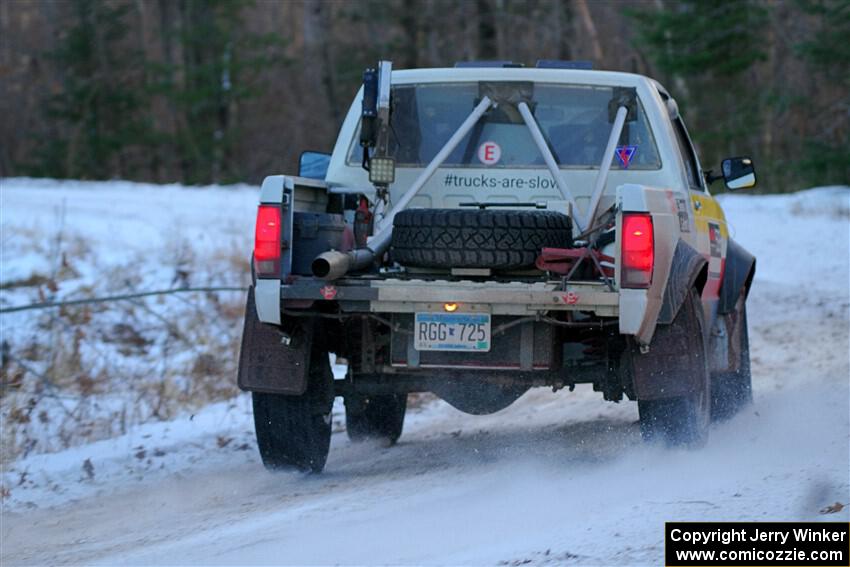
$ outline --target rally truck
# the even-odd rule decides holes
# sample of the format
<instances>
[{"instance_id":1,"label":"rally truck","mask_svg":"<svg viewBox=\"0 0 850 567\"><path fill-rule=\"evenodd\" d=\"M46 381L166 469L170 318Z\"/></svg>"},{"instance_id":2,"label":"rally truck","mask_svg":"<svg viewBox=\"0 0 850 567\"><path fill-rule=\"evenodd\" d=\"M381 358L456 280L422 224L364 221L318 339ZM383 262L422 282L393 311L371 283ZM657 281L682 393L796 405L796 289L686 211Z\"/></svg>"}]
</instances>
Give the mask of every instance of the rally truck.
<instances>
[{"instance_id":1,"label":"rally truck","mask_svg":"<svg viewBox=\"0 0 850 567\"><path fill-rule=\"evenodd\" d=\"M507 62L461 63L452 68L394 70L388 60L367 70L331 153L303 152L297 176L272 175L262 182L256 220L252 270L238 372L238 386L252 393L257 442L265 466L321 472L329 452L332 404L337 395L344 399L346 429L351 440L377 439L391 445L401 434L409 392L432 392L464 413L485 414L504 409L532 387L570 388L585 382L609 401L636 400L642 437L664 444L698 446L705 442L712 419L728 418L752 400L745 301L755 272L755 258L731 238L723 212L708 186L723 178L728 189L751 187L756 181L753 163L747 156L724 159L717 174L702 168L674 99L658 82L642 75L594 70L581 62L539 61L533 68ZM331 373L329 354L348 362L344 376Z\"/></svg>"}]
</instances>

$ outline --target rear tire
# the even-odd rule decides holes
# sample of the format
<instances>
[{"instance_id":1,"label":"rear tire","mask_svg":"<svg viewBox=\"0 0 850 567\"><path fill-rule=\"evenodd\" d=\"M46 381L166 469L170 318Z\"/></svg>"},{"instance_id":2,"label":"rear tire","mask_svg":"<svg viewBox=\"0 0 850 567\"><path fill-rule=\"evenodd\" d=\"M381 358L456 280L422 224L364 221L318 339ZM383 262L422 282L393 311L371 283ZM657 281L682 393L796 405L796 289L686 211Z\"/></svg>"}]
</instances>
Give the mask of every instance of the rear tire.
<instances>
[{"instance_id":1,"label":"rear tire","mask_svg":"<svg viewBox=\"0 0 850 567\"><path fill-rule=\"evenodd\" d=\"M657 327L649 353L635 356L654 357L650 362L658 376L671 376L692 380L697 385L692 391L684 395L667 398L638 400L641 434L645 441L662 441L669 445L699 447L707 441L711 404L709 374L703 309L698 290L692 288L672 324Z\"/></svg>"},{"instance_id":2,"label":"rear tire","mask_svg":"<svg viewBox=\"0 0 850 567\"><path fill-rule=\"evenodd\" d=\"M328 456L331 434L331 414L333 399L333 379L327 352L317 346L315 340L311 355L307 390L303 395L295 396L257 392L252 392L255 429L259 451L265 467L270 470L295 470L317 473L323 470Z\"/></svg>"},{"instance_id":3,"label":"rear tire","mask_svg":"<svg viewBox=\"0 0 850 567\"><path fill-rule=\"evenodd\" d=\"M360 396L351 396L345 398L347 434L352 442L359 442L372 439L384 441L389 445L395 444L402 433L404 418L406 411L407 398L406 394L389 394L364 397Z\"/></svg>"},{"instance_id":4,"label":"rear tire","mask_svg":"<svg viewBox=\"0 0 850 567\"><path fill-rule=\"evenodd\" d=\"M684 396L675 398L655 400L638 400L641 434L644 440L648 442L655 442L660 441L670 446L682 446L699 447L703 445L707 439L707 432L706 428L708 420L702 415L707 411L699 397Z\"/></svg>"},{"instance_id":5,"label":"rear tire","mask_svg":"<svg viewBox=\"0 0 850 567\"><path fill-rule=\"evenodd\" d=\"M735 307L734 311L724 316L728 340L728 351L733 359L729 369L713 373L711 377L711 419L717 421L728 419L732 417L752 402L752 384L745 298L743 291Z\"/></svg>"}]
</instances>

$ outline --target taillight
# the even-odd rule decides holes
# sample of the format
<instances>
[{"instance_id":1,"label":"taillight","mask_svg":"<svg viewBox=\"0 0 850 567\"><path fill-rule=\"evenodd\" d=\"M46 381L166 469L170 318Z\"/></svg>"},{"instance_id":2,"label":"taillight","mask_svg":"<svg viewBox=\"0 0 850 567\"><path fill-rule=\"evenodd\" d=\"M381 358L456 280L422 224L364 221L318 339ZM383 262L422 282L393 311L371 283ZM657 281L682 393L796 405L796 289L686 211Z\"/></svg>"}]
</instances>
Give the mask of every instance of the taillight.
<instances>
[{"instance_id":1,"label":"taillight","mask_svg":"<svg viewBox=\"0 0 850 567\"><path fill-rule=\"evenodd\" d=\"M254 262L255 272L258 277L280 277L281 246L280 240L281 230L281 213L279 205L260 205L258 208L255 231Z\"/></svg>"},{"instance_id":2,"label":"taillight","mask_svg":"<svg viewBox=\"0 0 850 567\"><path fill-rule=\"evenodd\" d=\"M622 230L621 277L621 286L627 288L648 288L651 282L654 262L653 227L651 216L646 214L627 213L623 215Z\"/></svg>"}]
</instances>

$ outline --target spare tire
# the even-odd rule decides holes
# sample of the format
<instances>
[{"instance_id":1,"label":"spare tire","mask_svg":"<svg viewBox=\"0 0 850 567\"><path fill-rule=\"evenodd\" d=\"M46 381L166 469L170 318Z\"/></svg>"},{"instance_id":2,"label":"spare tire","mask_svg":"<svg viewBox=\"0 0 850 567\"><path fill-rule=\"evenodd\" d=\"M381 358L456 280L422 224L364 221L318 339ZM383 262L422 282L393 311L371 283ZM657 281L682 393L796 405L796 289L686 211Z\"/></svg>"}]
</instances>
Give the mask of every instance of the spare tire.
<instances>
[{"instance_id":1,"label":"spare tire","mask_svg":"<svg viewBox=\"0 0 850 567\"><path fill-rule=\"evenodd\" d=\"M391 246L392 259L402 265L435 268L467 268L518 269L533 266L543 247L569 248L572 244L572 223L568 216L554 211L430 209L406 209L395 215Z\"/></svg>"},{"instance_id":2,"label":"spare tire","mask_svg":"<svg viewBox=\"0 0 850 567\"><path fill-rule=\"evenodd\" d=\"M434 393L460 411L474 415L485 415L495 413L508 407L528 390L528 386L507 386L472 378L461 381L441 381L434 386Z\"/></svg>"}]
</instances>

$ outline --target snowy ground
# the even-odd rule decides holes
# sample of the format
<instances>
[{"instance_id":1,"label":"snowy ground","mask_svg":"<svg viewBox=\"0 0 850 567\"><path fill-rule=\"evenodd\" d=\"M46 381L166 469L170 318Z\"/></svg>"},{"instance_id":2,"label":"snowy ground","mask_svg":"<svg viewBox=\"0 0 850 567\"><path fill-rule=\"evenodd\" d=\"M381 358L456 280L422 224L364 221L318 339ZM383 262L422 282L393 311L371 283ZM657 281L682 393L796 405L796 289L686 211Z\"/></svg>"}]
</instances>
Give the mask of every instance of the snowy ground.
<instances>
[{"instance_id":1,"label":"snowy ground","mask_svg":"<svg viewBox=\"0 0 850 567\"><path fill-rule=\"evenodd\" d=\"M3 462L20 455L53 451L123 433L150 420L167 419L217 400L229 399L238 393L232 381L244 307L242 291L162 296L0 315L3 334ZM189 287L246 285L257 194L256 186L189 188L120 182L100 183L2 178L0 182L0 308L54 300L81 299L134 292Z\"/></svg>"},{"instance_id":2,"label":"snowy ground","mask_svg":"<svg viewBox=\"0 0 850 567\"><path fill-rule=\"evenodd\" d=\"M141 423L119 436L50 453L37 452L3 463L2 564L555 564L662 564L664 520L849 520L848 509L826 516L818 511L836 502L850 504L850 332L850 188L811 191L787 196L727 196L722 199L735 238L758 256L759 269L748 306L756 404L733 421L714 427L707 448L693 453L641 445L633 403L610 404L586 387L571 393L533 390L508 409L491 416L465 416L438 400L409 412L400 444L390 449L347 442L337 407L331 453L324 475L269 474L260 466L253 439L249 398L240 395L167 421ZM116 202L129 202L141 187L150 201L193 199L207 207L191 219L178 206L163 206L157 224L203 234L209 215L232 216L235 227L252 213L253 191L220 189L209 198L198 190L121 185L114 192ZM4 222L2 282L6 282L8 210L30 198L25 181L14 187L0 180ZM71 202L100 206L91 184L41 188L39 202L57 194ZM3 289L3 306L18 302ZM3 320L4 334L13 325L11 317ZM25 268L13 277L27 278Z\"/></svg>"}]
</instances>

